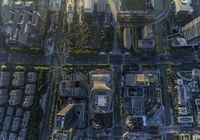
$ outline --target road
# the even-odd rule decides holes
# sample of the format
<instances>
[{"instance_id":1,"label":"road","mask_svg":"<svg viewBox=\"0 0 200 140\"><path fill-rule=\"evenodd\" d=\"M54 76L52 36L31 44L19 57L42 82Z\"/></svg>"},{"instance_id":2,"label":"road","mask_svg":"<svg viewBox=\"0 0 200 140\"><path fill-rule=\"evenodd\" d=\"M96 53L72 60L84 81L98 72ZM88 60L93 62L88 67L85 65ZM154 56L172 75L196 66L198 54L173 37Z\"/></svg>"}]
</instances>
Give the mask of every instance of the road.
<instances>
[{"instance_id":1,"label":"road","mask_svg":"<svg viewBox=\"0 0 200 140\"><path fill-rule=\"evenodd\" d=\"M170 100L169 95L167 91L167 88L168 86L166 72L167 66L165 65L161 65L160 68L160 72L162 84L162 91L163 103L165 107L164 110L165 108L165 121L166 125L170 125L171 123L171 116L170 107L171 109L170 105L170 101L169 103Z\"/></svg>"}]
</instances>

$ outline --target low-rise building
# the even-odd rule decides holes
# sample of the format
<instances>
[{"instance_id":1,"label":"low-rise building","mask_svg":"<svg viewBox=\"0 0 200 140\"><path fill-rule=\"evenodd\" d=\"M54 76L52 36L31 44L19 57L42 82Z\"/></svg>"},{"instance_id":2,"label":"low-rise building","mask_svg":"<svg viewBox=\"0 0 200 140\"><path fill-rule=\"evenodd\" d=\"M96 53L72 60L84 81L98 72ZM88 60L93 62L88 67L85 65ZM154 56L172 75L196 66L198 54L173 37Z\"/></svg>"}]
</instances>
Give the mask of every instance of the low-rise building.
<instances>
[{"instance_id":1,"label":"low-rise building","mask_svg":"<svg viewBox=\"0 0 200 140\"><path fill-rule=\"evenodd\" d=\"M21 129L19 133L19 135L18 139L22 140L26 140L27 133L27 129Z\"/></svg>"},{"instance_id":2,"label":"low-rise building","mask_svg":"<svg viewBox=\"0 0 200 140\"><path fill-rule=\"evenodd\" d=\"M21 107L17 107L15 114L16 117L21 117L22 115L22 108Z\"/></svg>"},{"instance_id":3,"label":"low-rise building","mask_svg":"<svg viewBox=\"0 0 200 140\"><path fill-rule=\"evenodd\" d=\"M94 10L94 1L92 0L85 0L84 8L84 12L88 14L92 14Z\"/></svg>"},{"instance_id":4,"label":"low-rise building","mask_svg":"<svg viewBox=\"0 0 200 140\"><path fill-rule=\"evenodd\" d=\"M132 39L131 32L131 28L128 28L128 27L124 29L123 34L123 38L124 48L126 49L130 49L132 45Z\"/></svg>"},{"instance_id":5,"label":"low-rise building","mask_svg":"<svg viewBox=\"0 0 200 140\"><path fill-rule=\"evenodd\" d=\"M29 111L25 111L24 115L23 113L22 123L21 121L21 126L23 129L27 128L30 120L31 114L31 112Z\"/></svg>"},{"instance_id":6,"label":"low-rise building","mask_svg":"<svg viewBox=\"0 0 200 140\"><path fill-rule=\"evenodd\" d=\"M6 116L13 116L14 114L15 107L14 109L14 107L10 107L10 105L7 109L6 114Z\"/></svg>"},{"instance_id":7,"label":"low-rise building","mask_svg":"<svg viewBox=\"0 0 200 140\"><path fill-rule=\"evenodd\" d=\"M8 99L8 90L6 89L0 89L0 105L7 103Z\"/></svg>"},{"instance_id":8,"label":"low-rise building","mask_svg":"<svg viewBox=\"0 0 200 140\"><path fill-rule=\"evenodd\" d=\"M86 76L82 74L76 73L77 74L72 74L68 75L67 73L65 76L65 73L62 77L62 80L60 86L60 92L61 90L60 95L62 96L78 98L82 98L86 97L87 93L86 94L87 83L86 85L87 81L87 80Z\"/></svg>"},{"instance_id":9,"label":"low-rise building","mask_svg":"<svg viewBox=\"0 0 200 140\"><path fill-rule=\"evenodd\" d=\"M15 72L13 75L12 85L18 87L19 86L23 86L25 81L25 76L24 72Z\"/></svg>"},{"instance_id":10,"label":"low-rise building","mask_svg":"<svg viewBox=\"0 0 200 140\"><path fill-rule=\"evenodd\" d=\"M0 139L5 140L9 139L8 138L8 132L6 131L1 131L0 135Z\"/></svg>"},{"instance_id":11,"label":"low-rise building","mask_svg":"<svg viewBox=\"0 0 200 140\"><path fill-rule=\"evenodd\" d=\"M178 88L177 86L178 94L178 103L181 105L186 105L187 101L187 97L188 95L186 87L183 83L183 80L181 79L179 79L177 80L178 84Z\"/></svg>"},{"instance_id":12,"label":"low-rise building","mask_svg":"<svg viewBox=\"0 0 200 140\"><path fill-rule=\"evenodd\" d=\"M197 123L200 124L200 99L195 99L196 111L196 115Z\"/></svg>"},{"instance_id":13,"label":"low-rise building","mask_svg":"<svg viewBox=\"0 0 200 140\"><path fill-rule=\"evenodd\" d=\"M33 105L34 96L30 95L31 96L26 96L24 99L22 106L26 108L27 107L29 107Z\"/></svg>"},{"instance_id":14,"label":"low-rise building","mask_svg":"<svg viewBox=\"0 0 200 140\"><path fill-rule=\"evenodd\" d=\"M12 122L12 116L5 116L5 117L2 129L4 131L8 131L10 128L10 126Z\"/></svg>"},{"instance_id":15,"label":"low-rise building","mask_svg":"<svg viewBox=\"0 0 200 140\"><path fill-rule=\"evenodd\" d=\"M199 134L195 134L192 136L192 140L199 140L200 139L200 135Z\"/></svg>"},{"instance_id":16,"label":"low-rise building","mask_svg":"<svg viewBox=\"0 0 200 140\"><path fill-rule=\"evenodd\" d=\"M6 111L5 107L0 107L0 125L2 123L4 118L5 112Z\"/></svg>"},{"instance_id":17,"label":"low-rise building","mask_svg":"<svg viewBox=\"0 0 200 140\"><path fill-rule=\"evenodd\" d=\"M183 133L181 134L179 134L179 139L182 140L191 140L191 135L186 133L187 134Z\"/></svg>"},{"instance_id":18,"label":"low-rise building","mask_svg":"<svg viewBox=\"0 0 200 140\"><path fill-rule=\"evenodd\" d=\"M17 131L20 125L20 117L15 117L13 120L12 126L11 127L11 131Z\"/></svg>"},{"instance_id":19,"label":"low-rise building","mask_svg":"<svg viewBox=\"0 0 200 140\"><path fill-rule=\"evenodd\" d=\"M25 87L25 89L24 94L29 95L34 95L36 90L36 85L34 84L27 84Z\"/></svg>"},{"instance_id":20,"label":"low-rise building","mask_svg":"<svg viewBox=\"0 0 200 140\"><path fill-rule=\"evenodd\" d=\"M37 82L37 73L35 72L28 72L27 76L27 80L28 82L33 83Z\"/></svg>"},{"instance_id":21,"label":"low-rise building","mask_svg":"<svg viewBox=\"0 0 200 140\"><path fill-rule=\"evenodd\" d=\"M72 138L72 129L68 130L55 130L53 133L53 140L71 140Z\"/></svg>"},{"instance_id":22,"label":"low-rise building","mask_svg":"<svg viewBox=\"0 0 200 140\"><path fill-rule=\"evenodd\" d=\"M8 137L8 140L16 140L17 139L17 135L14 133L10 133Z\"/></svg>"},{"instance_id":23,"label":"low-rise building","mask_svg":"<svg viewBox=\"0 0 200 140\"><path fill-rule=\"evenodd\" d=\"M49 7L50 11L55 12L59 12L61 10L62 0L50 0L49 3Z\"/></svg>"},{"instance_id":24,"label":"low-rise building","mask_svg":"<svg viewBox=\"0 0 200 140\"><path fill-rule=\"evenodd\" d=\"M0 87L7 87L9 85L10 79L10 73L8 72L4 72L0 71Z\"/></svg>"},{"instance_id":25,"label":"low-rise building","mask_svg":"<svg viewBox=\"0 0 200 140\"><path fill-rule=\"evenodd\" d=\"M177 117L177 120L180 125L185 126L192 126L194 122L193 116L181 116Z\"/></svg>"},{"instance_id":26,"label":"low-rise building","mask_svg":"<svg viewBox=\"0 0 200 140\"><path fill-rule=\"evenodd\" d=\"M13 90L10 92L10 96L9 103L11 105L16 105L20 104L22 100L22 96L23 92L22 90Z\"/></svg>"}]
</instances>

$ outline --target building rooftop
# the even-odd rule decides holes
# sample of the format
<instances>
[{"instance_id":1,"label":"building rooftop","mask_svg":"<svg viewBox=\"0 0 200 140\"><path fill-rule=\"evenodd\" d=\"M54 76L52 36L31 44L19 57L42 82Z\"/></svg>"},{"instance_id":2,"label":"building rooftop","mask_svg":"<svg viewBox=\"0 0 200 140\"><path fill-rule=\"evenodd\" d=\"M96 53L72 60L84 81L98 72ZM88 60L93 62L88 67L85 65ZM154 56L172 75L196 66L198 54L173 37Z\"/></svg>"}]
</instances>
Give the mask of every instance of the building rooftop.
<instances>
[{"instance_id":1,"label":"building rooftop","mask_svg":"<svg viewBox=\"0 0 200 140\"><path fill-rule=\"evenodd\" d=\"M65 116L70 110L74 108L74 104L69 104L60 111L59 112L57 115L61 116Z\"/></svg>"},{"instance_id":2,"label":"building rooftop","mask_svg":"<svg viewBox=\"0 0 200 140\"><path fill-rule=\"evenodd\" d=\"M0 87L5 87L9 85L10 77L10 73L8 72L4 72L0 71Z\"/></svg>"},{"instance_id":3,"label":"building rooftop","mask_svg":"<svg viewBox=\"0 0 200 140\"><path fill-rule=\"evenodd\" d=\"M22 129L23 128L27 128L28 126L31 115L31 112L29 111L25 111L25 114L24 112L21 124Z\"/></svg>"},{"instance_id":4,"label":"building rooftop","mask_svg":"<svg viewBox=\"0 0 200 140\"><path fill-rule=\"evenodd\" d=\"M35 94L36 86L35 84L28 84L25 86L25 90L24 93L28 95L34 95Z\"/></svg>"},{"instance_id":5,"label":"building rooftop","mask_svg":"<svg viewBox=\"0 0 200 140\"><path fill-rule=\"evenodd\" d=\"M24 77L25 79L25 73L23 72L15 72L13 75L12 85L18 87L19 86L23 86L25 81Z\"/></svg>"},{"instance_id":6,"label":"building rooftop","mask_svg":"<svg viewBox=\"0 0 200 140\"><path fill-rule=\"evenodd\" d=\"M6 89L0 89L0 105L5 104L3 103L7 103L8 99L8 90Z\"/></svg>"},{"instance_id":7,"label":"building rooftop","mask_svg":"<svg viewBox=\"0 0 200 140\"><path fill-rule=\"evenodd\" d=\"M33 105L34 96L32 95L28 96L27 95L24 99L22 106L25 107L29 107Z\"/></svg>"},{"instance_id":8,"label":"building rooftop","mask_svg":"<svg viewBox=\"0 0 200 140\"><path fill-rule=\"evenodd\" d=\"M23 91L21 90L13 90L10 92L10 96L9 103L11 105L17 105L21 103Z\"/></svg>"},{"instance_id":9,"label":"building rooftop","mask_svg":"<svg viewBox=\"0 0 200 140\"><path fill-rule=\"evenodd\" d=\"M181 117L177 117L178 121L178 123L193 123L194 121L193 116L179 116Z\"/></svg>"},{"instance_id":10,"label":"building rooftop","mask_svg":"<svg viewBox=\"0 0 200 140\"><path fill-rule=\"evenodd\" d=\"M121 4L120 9L122 11L128 11L139 10L143 10L150 9L150 8L146 2L144 1L146 0L121 0Z\"/></svg>"},{"instance_id":11,"label":"building rooftop","mask_svg":"<svg viewBox=\"0 0 200 140\"><path fill-rule=\"evenodd\" d=\"M71 140L72 136L72 129L68 130L58 130L60 131L56 130L54 131L53 134L53 140Z\"/></svg>"},{"instance_id":12,"label":"building rooftop","mask_svg":"<svg viewBox=\"0 0 200 140\"><path fill-rule=\"evenodd\" d=\"M200 16L196 18L184 26L182 29L183 34L185 38L188 42L190 44L200 44L200 29L199 31L200 25Z\"/></svg>"},{"instance_id":13,"label":"building rooftop","mask_svg":"<svg viewBox=\"0 0 200 140\"><path fill-rule=\"evenodd\" d=\"M176 14L178 14L182 12L184 12L190 14L193 12L193 8L191 6L192 0L174 0L175 6Z\"/></svg>"}]
</instances>

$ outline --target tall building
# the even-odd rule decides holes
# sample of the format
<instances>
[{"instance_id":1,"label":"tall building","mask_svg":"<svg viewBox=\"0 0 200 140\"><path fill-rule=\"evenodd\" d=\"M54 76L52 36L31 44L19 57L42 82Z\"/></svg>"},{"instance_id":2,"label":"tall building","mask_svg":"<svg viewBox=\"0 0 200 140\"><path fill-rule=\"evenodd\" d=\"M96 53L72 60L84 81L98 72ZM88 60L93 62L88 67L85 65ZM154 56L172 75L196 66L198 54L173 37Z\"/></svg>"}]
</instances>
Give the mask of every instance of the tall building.
<instances>
[{"instance_id":1,"label":"tall building","mask_svg":"<svg viewBox=\"0 0 200 140\"><path fill-rule=\"evenodd\" d=\"M182 29L183 34L186 40L189 44L200 44L200 16L196 18L184 26Z\"/></svg>"},{"instance_id":2,"label":"tall building","mask_svg":"<svg viewBox=\"0 0 200 140\"><path fill-rule=\"evenodd\" d=\"M68 104L67 106L62 109L62 110L58 112L56 122L55 128L59 130L70 128L75 119L74 117L76 116L74 115L75 111L74 104Z\"/></svg>"},{"instance_id":3,"label":"tall building","mask_svg":"<svg viewBox=\"0 0 200 140\"><path fill-rule=\"evenodd\" d=\"M121 0L117 8L116 8L118 11L117 17L118 21L121 25L126 25L143 26L153 21L154 17L154 10L153 5L151 1L152 0Z\"/></svg>"},{"instance_id":4,"label":"tall building","mask_svg":"<svg viewBox=\"0 0 200 140\"><path fill-rule=\"evenodd\" d=\"M107 73L108 74L97 73L93 73L92 75L91 73L91 78L92 86L90 100L90 109L92 118L90 119L94 120L94 121L93 125L96 127L101 127L99 128L106 127L111 127L112 125L112 117L109 115L112 115L113 108L112 107L112 102L113 92L109 85L111 81L111 76Z\"/></svg>"}]
</instances>

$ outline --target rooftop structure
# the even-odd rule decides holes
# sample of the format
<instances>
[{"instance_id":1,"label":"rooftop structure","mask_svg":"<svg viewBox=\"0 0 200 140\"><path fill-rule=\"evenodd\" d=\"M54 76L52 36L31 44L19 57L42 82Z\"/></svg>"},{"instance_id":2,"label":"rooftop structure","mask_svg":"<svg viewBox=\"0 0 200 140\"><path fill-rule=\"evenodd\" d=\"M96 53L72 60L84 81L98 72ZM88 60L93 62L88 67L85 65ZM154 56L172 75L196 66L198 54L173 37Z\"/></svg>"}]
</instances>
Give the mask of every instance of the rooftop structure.
<instances>
[{"instance_id":1,"label":"rooftop structure","mask_svg":"<svg viewBox=\"0 0 200 140\"><path fill-rule=\"evenodd\" d=\"M4 72L0 71L0 87L5 87L9 85L10 77L10 73L8 72Z\"/></svg>"},{"instance_id":2,"label":"rooftop structure","mask_svg":"<svg viewBox=\"0 0 200 140\"><path fill-rule=\"evenodd\" d=\"M35 3L31 1L23 2L19 1L15 2L5 0L3 1L7 1L3 6L2 14L4 26L4 32L8 35L7 42L8 43L17 43L22 44L25 46L33 47L34 46L39 46L40 40L39 41L40 22L40 14L36 11L35 10Z\"/></svg>"}]
</instances>

